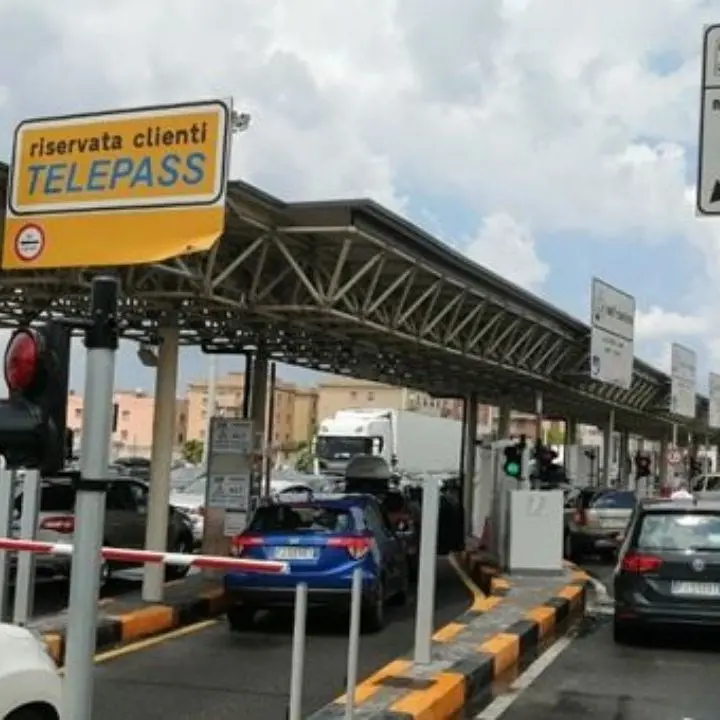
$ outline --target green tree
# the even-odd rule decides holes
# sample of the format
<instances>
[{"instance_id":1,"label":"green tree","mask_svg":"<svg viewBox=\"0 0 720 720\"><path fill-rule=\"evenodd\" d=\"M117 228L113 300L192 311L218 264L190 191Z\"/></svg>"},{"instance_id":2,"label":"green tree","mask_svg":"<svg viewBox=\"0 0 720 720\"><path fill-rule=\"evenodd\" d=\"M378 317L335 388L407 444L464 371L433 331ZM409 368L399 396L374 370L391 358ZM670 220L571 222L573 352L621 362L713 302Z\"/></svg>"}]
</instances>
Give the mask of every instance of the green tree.
<instances>
[{"instance_id":1,"label":"green tree","mask_svg":"<svg viewBox=\"0 0 720 720\"><path fill-rule=\"evenodd\" d=\"M199 440L193 439L185 442L182 450L182 454L185 461L194 464L198 464L201 462L203 454L203 443Z\"/></svg>"},{"instance_id":2,"label":"green tree","mask_svg":"<svg viewBox=\"0 0 720 720\"><path fill-rule=\"evenodd\" d=\"M546 444L551 445L562 445L564 442L565 433L563 428L556 425L551 425L545 433L545 440Z\"/></svg>"}]
</instances>

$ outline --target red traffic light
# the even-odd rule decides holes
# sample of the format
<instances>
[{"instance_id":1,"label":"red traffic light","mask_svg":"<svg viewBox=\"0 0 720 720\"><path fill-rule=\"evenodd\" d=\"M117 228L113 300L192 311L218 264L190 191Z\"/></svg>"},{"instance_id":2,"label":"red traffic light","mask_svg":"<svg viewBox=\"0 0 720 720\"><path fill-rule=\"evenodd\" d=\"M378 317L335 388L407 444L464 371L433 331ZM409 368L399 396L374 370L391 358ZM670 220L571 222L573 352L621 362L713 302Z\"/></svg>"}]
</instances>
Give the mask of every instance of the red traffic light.
<instances>
[{"instance_id":1,"label":"red traffic light","mask_svg":"<svg viewBox=\"0 0 720 720\"><path fill-rule=\"evenodd\" d=\"M41 343L39 335L33 329L22 329L16 331L11 338L5 352L4 367L5 381L10 391L22 392L31 388L37 378L41 356Z\"/></svg>"}]
</instances>

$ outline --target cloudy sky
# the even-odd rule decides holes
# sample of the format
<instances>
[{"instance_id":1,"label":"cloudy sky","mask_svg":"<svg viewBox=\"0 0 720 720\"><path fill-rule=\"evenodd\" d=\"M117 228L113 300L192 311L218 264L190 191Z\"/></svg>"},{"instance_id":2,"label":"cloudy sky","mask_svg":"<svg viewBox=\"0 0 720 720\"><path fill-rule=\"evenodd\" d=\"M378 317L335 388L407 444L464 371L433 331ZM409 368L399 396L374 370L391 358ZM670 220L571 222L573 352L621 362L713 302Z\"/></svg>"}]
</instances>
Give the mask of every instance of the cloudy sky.
<instances>
[{"instance_id":1,"label":"cloudy sky","mask_svg":"<svg viewBox=\"0 0 720 720\"><path fill-rule=\"evenodd\" d=\"M13 126L25 117L226 96L254 117L251 130L234 143L233 174L287 200L369 196L403 214L481 263L581 318L589 318L589 281L594 274L637 296L638 355L669 371L669 343L676 340L698 350L701 389L706 389L708 368L720 369L720 233L717 220L695 218L693 204L697 154L701 26L719 19L717 0L334 0L163 0L104 3L93 0L0 0L0 157L7 160ZM123 348L117 374L118 386L151 388L153 380L136 362L134 347ZM182 382L203 376L203 358L188 352L181 359ZM77 358L72 385L81 389L83 365ZM284 377L313 380L305 371L282 369Z\"/></svg>"}]
</instances>

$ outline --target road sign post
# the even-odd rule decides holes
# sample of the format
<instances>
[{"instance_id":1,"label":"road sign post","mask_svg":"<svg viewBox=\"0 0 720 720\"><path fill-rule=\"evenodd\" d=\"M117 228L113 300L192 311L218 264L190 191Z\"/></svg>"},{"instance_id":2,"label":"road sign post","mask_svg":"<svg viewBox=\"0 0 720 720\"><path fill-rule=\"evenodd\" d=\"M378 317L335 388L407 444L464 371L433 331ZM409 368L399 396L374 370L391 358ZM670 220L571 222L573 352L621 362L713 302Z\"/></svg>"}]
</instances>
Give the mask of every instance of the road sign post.
<instances>
[{"instance_id":1,"label":"road sign post","mask_svg":"<svg viewBox=\"0 0 720 720\"><path fill-rule=\"evenodd\" d=\"M24 120L16 129L13 144L11 183L8 193L2 260L3 270L30 270L69 267L103 267L157 262L180 255L209 249L223 233L230 142L232 101L212 100L63 117Z\"/></svg>"},{"instance_id":2,"label":"road sign post","mask_svg":"<svg viewBox=\"0 0 720 720\"><path fill-rule=\"evenodd\" d=\"M214 555L228 555L231 538L244 531L256 503L258 486L255 464L255 441L254 424L252 420L216 416L211 418L208 442L206 495L203 552Z\"/></svg>"},{"instance_id":3,"label":"road sign post","mask_svg":"<svg viewBox=\"0 0 720 720\"><path fill-rule=\"evenodd\" d=\"M67 633L66 670L64 693L64 717L76 720L92 720L93 672L102 545L104 529L106 491L112 421L115 357L119 339L116 319L119 289L118 279L101 275L93 280L91 299L91 319L85 335L87 354L86 380L84 397L86 402L82 433L81 473L76 485L74 550L72 559Z\"/></svg>"},{"instance_id":4,"label":"road sign post","mask_svg":"<svg viewBox=\"0 0 720 720\"><path fill-rule=\"evenodd\" d=\"M699 139L697 194L696 206L699 214L706 215L720 215L720 24L705 27L703 38L702 82Z\"/></svg>"}]
</instances>

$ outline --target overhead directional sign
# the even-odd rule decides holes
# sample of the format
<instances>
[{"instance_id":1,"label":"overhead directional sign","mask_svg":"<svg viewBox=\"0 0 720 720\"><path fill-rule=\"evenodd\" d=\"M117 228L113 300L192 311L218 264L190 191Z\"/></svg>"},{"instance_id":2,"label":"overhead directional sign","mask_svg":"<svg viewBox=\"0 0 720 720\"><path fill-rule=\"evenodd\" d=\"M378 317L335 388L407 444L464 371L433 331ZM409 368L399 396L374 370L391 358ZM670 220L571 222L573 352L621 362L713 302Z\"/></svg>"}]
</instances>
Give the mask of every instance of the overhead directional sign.
<instances>
[{"instance_id":1,"label":"overhead directional sign","mask_svg":"<svg viewBox=\"0 0 720 720\"><path fill-rule=\"evenodd\" d=\"M631 385L633 372L634 348L635 298L598 279L593 278L591 288L591 308L590 375L595 380L628 389Z\"/></svg>"},{"instance_id":2,"label":"overhead directional sign","mask_svg":"<svg viewBox=\"0 0 720 720\"><path fill-rule=\"evenodd\" d=\"M175 256L208 249L223 232L231 124L231 106L229 101L216 100L178 105L150 107L95 114L21 121L15 132L1 265L6 270L123 265L156 262Z\"/></svg>"},{"instance_id":3,"label":"overhead directional sign","mask_svg":"<svg viewBox=\"0 0 720 720\"><path fill-rule=\"evenodd\" d=\"M703 56L698 170L697 195L697 209L699 213L707 215L720 215L720 25L705 27L703 39Z\"/></svg>"},{"instance_id":4,"label":"overhead directional sign","mask_svg":"<svg viewBox=\"0 0 720 720\"><path fill-rule=\"evenodd\" d=\"M673 414L691 418L696 417L696 397L697 369L696 352L674 342L671 351L671 405L670 409Z\"/></svg>"},{"instance_id":5,"label":"overhead directional sign","mask_svg":"<svg viewBox=\"0 0 720 720\"><path fill-rule=\"evenodd\" d=\"M709 375L709 397L708 426L711 428L720 428L720 374L711 372Z\"/></svg>"}]
</instances>

